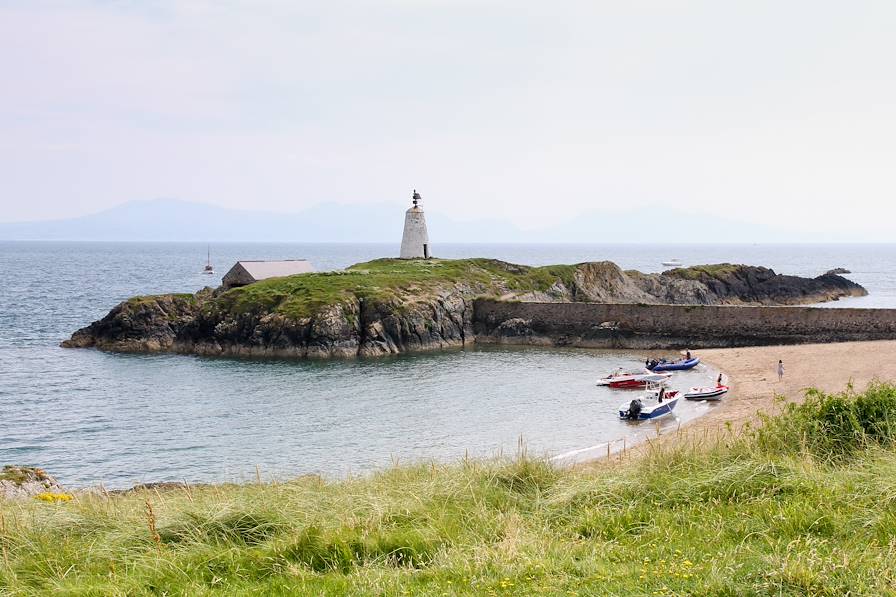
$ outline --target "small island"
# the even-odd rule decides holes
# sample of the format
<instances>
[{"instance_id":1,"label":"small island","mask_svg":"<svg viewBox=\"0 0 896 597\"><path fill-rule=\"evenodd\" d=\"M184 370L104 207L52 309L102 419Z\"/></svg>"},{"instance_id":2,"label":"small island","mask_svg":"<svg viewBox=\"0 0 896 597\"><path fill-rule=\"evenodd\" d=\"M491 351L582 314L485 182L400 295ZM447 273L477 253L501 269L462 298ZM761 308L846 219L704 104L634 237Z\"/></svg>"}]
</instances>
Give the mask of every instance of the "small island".
<instances>
[{"instance_id":1,"label":"small island","mask_svg":"<svg viewBox=\"0 0 896 597\"><path fill-rule=\"evenodd\" d=\"M826 274L813 278L781 275L766 267L723 264L678 268L655 274L625 271L610 261L536 267L518 265L492 259L379 259L332 272L309 273L265 280L239 288L206 288L196 293L134 297L113 308L107 316L74 333L63 347L89 347L122 352L174 352L204 355L260 356L295 358L319 358L384 355L461 346L475 341L474 312L477 299L542 303L610 303L656 305L747 305L760 306L805 305L868 294L863 287L838 275Z\"/></svg>"}]
</instances>

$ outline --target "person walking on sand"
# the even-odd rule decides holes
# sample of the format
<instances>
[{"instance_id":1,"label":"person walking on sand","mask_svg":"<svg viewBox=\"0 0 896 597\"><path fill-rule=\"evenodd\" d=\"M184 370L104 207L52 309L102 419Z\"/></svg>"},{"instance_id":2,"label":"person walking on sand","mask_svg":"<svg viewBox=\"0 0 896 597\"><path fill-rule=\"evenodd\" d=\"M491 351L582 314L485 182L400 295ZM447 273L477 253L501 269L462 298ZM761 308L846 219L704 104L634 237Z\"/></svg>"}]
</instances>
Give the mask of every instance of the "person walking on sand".
<instances>
[{"instance_id":1,"label":"person walking on sand","mask_svg":"<svg viewBox=\"0 0 896 597\"><path fill-rule=\"evenodd\" d=\"M779 381L779 382L782 381L784 373L784 368L783 361L779 360L777 367L777 373Z\"/></svg>"}]
</instances>

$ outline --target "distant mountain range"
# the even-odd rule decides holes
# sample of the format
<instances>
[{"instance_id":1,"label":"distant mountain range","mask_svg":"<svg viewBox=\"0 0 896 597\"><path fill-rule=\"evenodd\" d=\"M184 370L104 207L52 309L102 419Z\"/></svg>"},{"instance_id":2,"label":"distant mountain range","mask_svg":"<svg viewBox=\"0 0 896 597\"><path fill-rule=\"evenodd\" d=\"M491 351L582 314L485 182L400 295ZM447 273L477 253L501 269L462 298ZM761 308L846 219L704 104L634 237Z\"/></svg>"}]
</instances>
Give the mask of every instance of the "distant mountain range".
<instances>
[{"instance_id":1,"label":"distant mountain range","mask_svg":"<svg viewBox=\"0 0 896 597\"><path fill-rule=\"evenodd\" d=\"M26 222L0 223L0 240L153 241L186 241L209 242L236 241L308 242L399 242L402 233L405 205L394 203L355 205L323 203L297 213L283 213L227 209L206 204L172 199L128 202L98 213L70 219ZM618 243L623 242L682 243L787 242L819 240L794 236L793 232L731 222L700 214L689 214L664 208L610 213L593 212L582 214L559 225L532 231L524 231L505 221L482 219L463 221L436 211L426 211L429 233L432 242L481 243L541 243L564 242ZM827 237L825 241L840 240Z\"/></svg>"}]
</instances>

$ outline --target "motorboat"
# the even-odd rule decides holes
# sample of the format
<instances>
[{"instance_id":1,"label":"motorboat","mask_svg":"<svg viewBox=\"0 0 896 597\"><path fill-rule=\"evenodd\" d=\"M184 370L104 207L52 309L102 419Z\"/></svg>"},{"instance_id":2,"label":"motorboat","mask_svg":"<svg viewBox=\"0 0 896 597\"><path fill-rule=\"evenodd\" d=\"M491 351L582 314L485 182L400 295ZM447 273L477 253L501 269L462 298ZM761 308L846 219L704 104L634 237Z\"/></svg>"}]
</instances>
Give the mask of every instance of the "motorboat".
<instances>
[{"instance_id":1,"label":"motorboat","mask_svg":"<svg viewBox=\"0 0 896 597\"><path fill-rule=\"evenodd\" d=\"M683 359L676 361L668 361L664 359L657 361L652 361L647 364L647 369L653 372L672 371L679 371L688 370L693 368L700 363L700 359L697 357L693 357L689 359Z\"/></svg>"},{"instance_id":2,"label":"motorboat","mask_svg":"<svg viewBox=\"0 0 896 597\"><path fill-rule=\"evenodd\" d=\"M674 258L662 262L660 263L664 266L671 267L680 267L684 264L683 263L680 259Z\"/></svg>"},{"instance_id":3,"label":"motorboat","mask_svg":"<svg viewBox=\"0 0 896 597\"><path fill-rule=\"evenodd\" d=\"M602 378L597 381L597 386L607 386L613 388L642 388L651 383L660 383L669 379L673 374L664 372L657 373L647 370L630 372L622 369L618 369L606 377Z\"/></svg>"},{"instance_id":4,"label":"motorboat","mask_svg":"<svg viewBox=\"0 0 896 597\"><path fill-rule=\"evenodd\" d=\"M729 391L729 387L720 384L715 386L701 387L693 387L684 394L685 399L690 400L710 400L715 401L719 400Z\"/></svg>"},{"instance_id":5,"label":"motorboat","mask_svg":"<svg viewBox=\"0 0 896 597\"><path fill-rule=\"evenodd\" d=\"M620 404L618 411L620 419L635 421L655 419L672 413L680 398L679 392L674 390L667 392L663 386L657 389L652 389L640 397Z\"/></svg>"}]
</instances>

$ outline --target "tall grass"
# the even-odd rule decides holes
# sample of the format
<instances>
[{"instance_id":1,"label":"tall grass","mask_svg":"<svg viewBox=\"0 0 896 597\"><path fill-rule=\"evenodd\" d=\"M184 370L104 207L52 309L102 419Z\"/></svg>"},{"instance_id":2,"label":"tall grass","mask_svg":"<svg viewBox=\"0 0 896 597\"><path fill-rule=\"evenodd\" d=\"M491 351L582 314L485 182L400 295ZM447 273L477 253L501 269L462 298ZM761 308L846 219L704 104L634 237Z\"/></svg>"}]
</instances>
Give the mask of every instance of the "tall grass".
<instances>
[{"instance_id":1,"label":"tall grass","mask_svg":"<svg viewBox=\"0 0 896 597\"><path fill-rule=\"evenodd\" d=\"M528 595L884 595L896 592L896 458L889 429L896 388L878 383L864 393L810 394L805 405L788 407L757 432L729 433L707 442L697 436L668 445L659 443L637 459L611 461L589 469L561 470L535 459L400 467L367 478L330 482L311 477L280 484L202 487L162 492L144 491L119 496L81 495L67 504L0 502L0 593L32 595L60 594L129 595L293 594L374 595Z\"/></svg>"}]
</instances>

